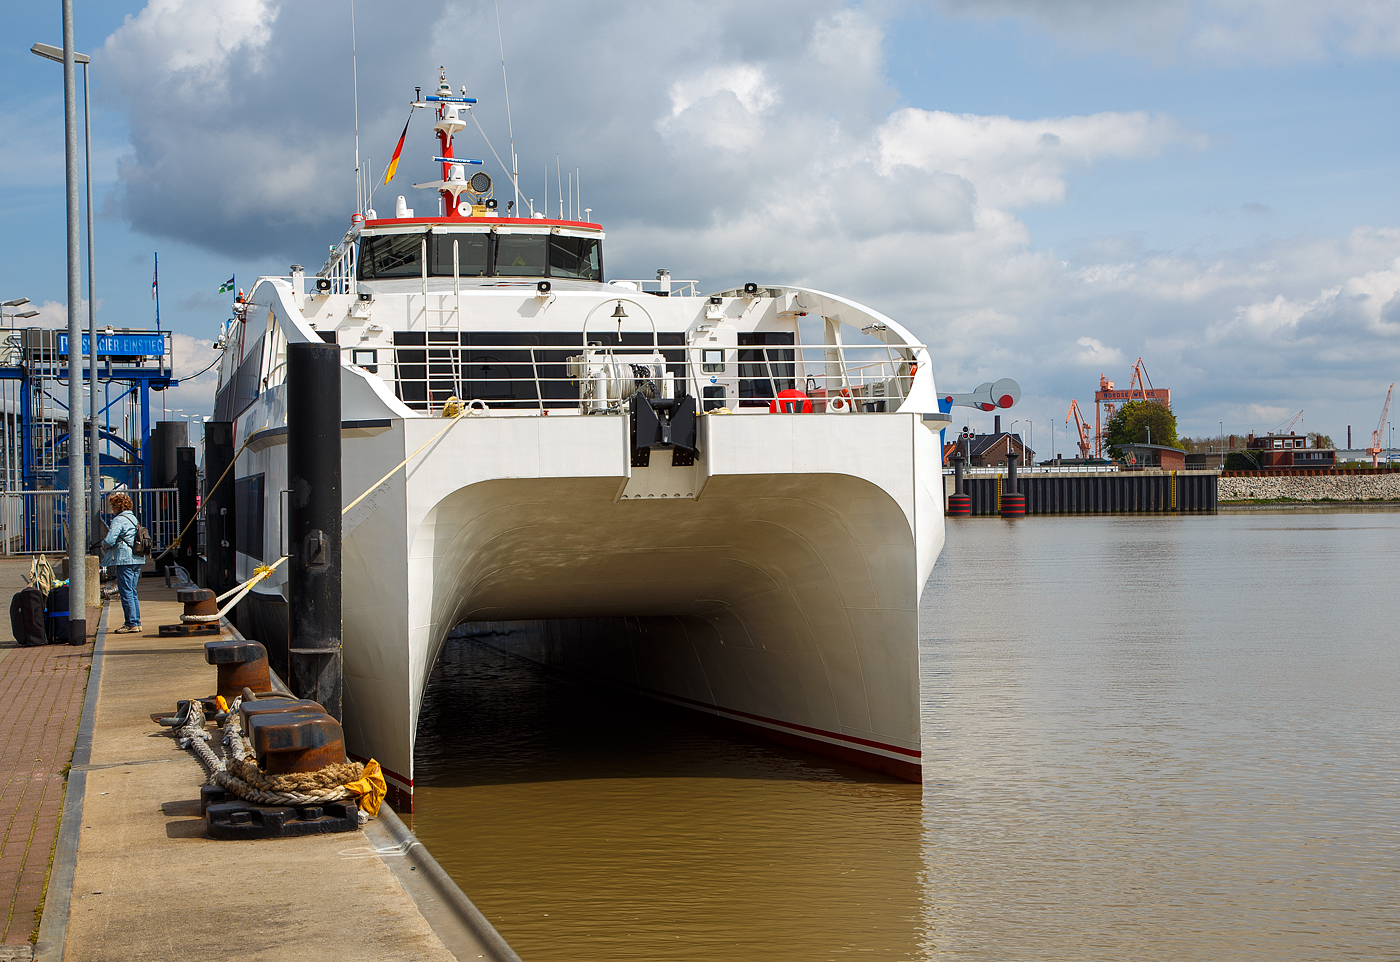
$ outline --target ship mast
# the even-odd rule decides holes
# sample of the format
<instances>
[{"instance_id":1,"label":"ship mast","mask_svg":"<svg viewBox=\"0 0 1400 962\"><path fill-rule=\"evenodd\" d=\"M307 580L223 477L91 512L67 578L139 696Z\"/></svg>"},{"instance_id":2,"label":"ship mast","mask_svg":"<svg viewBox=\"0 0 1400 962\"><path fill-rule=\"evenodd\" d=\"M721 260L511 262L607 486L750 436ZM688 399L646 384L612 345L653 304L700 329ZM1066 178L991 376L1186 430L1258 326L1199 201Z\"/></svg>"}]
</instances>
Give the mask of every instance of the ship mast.
<instances>
[{"instance_id":1,"label":"ship mast","mask_svg":"<svg viewBox=\"0 0 1400 962\"><path fill-rule=\"evenodd\" d=\"M461 108L477 103L475 98L466 97L464 88L461 96L454 96L445 78L445 68L440 66L440 81L437 93L424 98L427 103L435 104L437 109L437 122L434 127L439 140L440 154L433 160L441 164L441 181L413 185L419 188L438 188L444 209L443 216L448 219L464 219L471 216L469 204L459 205L459 195L471 190L464 171L466 165L482 165L482 160L454 157L453 137L466 127L460 116ZM462 206L468 209L463 214Z\"/></svg>"}]
</instances>

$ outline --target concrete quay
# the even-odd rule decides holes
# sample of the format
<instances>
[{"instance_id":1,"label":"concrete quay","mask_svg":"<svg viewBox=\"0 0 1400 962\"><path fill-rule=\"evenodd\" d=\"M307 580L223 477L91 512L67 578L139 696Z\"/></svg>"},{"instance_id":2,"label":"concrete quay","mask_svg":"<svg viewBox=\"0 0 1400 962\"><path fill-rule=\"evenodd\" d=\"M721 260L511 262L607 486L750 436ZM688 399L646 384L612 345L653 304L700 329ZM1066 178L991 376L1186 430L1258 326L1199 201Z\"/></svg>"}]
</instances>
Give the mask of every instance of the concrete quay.
<instances>
[{"instance_id":1,"label":"concrete quay","mask_svg":"<svg viewBox=\"0 0 1400 962\"><path fill-rule=\"evenodd\" d=\"M206 773L151 716L172 713L178 699L212 695L216 670L204 662L203 638L160 638L157 625L177 623L182 607L158 579L145 578L140 586L144 634L111 634L122 618L115 600L104 607L102 623L90 613L97 637L86 646L0 650L0 693L19 686L32 693L53 690L26 713L5 710L0 740L5 745L42 730L45 749L26 769L23 754L4 750L0 817L9 817L0 869L0 889L10 896L11 907L0 959L175 960L231 953L250 960L516 960L511 951L386 805L361 831L286 839L217 842L205 838L198 798ZM36 929L36 879L44 903ZM41 879L53 852L46 893ZM60 827L55 799L63 799ZM63 793L63 769L72 764ZM36 685L33 675L53 675ZM80 726L75 705L84 705Z\"/></svg>"}]
</instances>

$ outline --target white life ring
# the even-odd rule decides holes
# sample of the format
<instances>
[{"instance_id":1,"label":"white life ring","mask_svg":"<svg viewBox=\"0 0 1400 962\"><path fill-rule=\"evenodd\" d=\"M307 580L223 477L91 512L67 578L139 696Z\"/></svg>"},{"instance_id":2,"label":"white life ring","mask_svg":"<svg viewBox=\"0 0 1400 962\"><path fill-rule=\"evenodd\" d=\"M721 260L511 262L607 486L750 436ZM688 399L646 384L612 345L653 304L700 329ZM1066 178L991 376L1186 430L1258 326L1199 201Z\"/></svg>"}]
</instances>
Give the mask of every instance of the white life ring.
<instances>
[{"instance_id":1,"label":"white life ring","mask_svg":"<svg viewBox=\"0 0 1400 962\"><path fill-rule=\"evenodd\" d=\"M841 395L837 395L828 399L826 407L827 413L844 414L853 412L853 405L850 399Z\"/></svg>"}]
</instances>

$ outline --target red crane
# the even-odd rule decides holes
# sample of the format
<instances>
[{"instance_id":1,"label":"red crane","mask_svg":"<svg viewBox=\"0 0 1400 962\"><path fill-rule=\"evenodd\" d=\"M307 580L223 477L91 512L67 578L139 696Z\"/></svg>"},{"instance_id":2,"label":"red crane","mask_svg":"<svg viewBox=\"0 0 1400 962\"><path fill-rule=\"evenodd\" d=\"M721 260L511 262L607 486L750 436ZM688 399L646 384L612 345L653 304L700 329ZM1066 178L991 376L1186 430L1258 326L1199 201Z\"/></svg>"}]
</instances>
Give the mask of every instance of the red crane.
<instances>
[{"instance_id":1,"label":"red crane","mask_svg":"<svg viewBox=\"0 0 1400 962\"><path fill-rule=\"evenodd\" d=\"M1083 418L1076 400L1072 400L1065 422L1067 428L1072 418L1077 428L1078 434L1078 445L1081 459L1085 460L1089 459L1092 448L1088 426Z\"/></svg>"},{"instance_id":2,"label":"red crane","mask_svg":"<svg viewBox=\"0 0 1400 962\"><path fill-rule=\"evenodd\" d=\"M1377 427L1373 434L1372 445L1364 450L1372 456L1373 467L1377 467L1379 456L1382 450L1382 442L1393 391L1395 385L1393 381L1388 390L1379 422Z\"/></svg>"}]
</instances>

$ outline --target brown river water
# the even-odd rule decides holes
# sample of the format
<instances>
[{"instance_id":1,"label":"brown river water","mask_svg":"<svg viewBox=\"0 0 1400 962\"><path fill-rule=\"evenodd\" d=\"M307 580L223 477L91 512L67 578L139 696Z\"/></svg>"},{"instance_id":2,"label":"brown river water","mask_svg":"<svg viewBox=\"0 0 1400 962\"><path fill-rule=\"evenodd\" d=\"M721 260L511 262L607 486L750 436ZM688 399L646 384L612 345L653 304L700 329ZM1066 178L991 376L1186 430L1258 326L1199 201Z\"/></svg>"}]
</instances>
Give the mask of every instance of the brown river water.
<instances>
[{"instance_id":1,"label":"brown river water","mask_svg":"<svg viewBox=\"0 0 1400 962\"><path fill-rule=\"evenodd\" d=\"M1186 516L971 519L949 522L947 545L924 593L921 639L925 785L918 787L708 728L687 715L560 676L471 641L450 641L428 687L418 745L415 832L525 960L816 960L862 958L954 960L1400 960L1400 511L1303 511Z\"/></svg>"}]
</instances>

